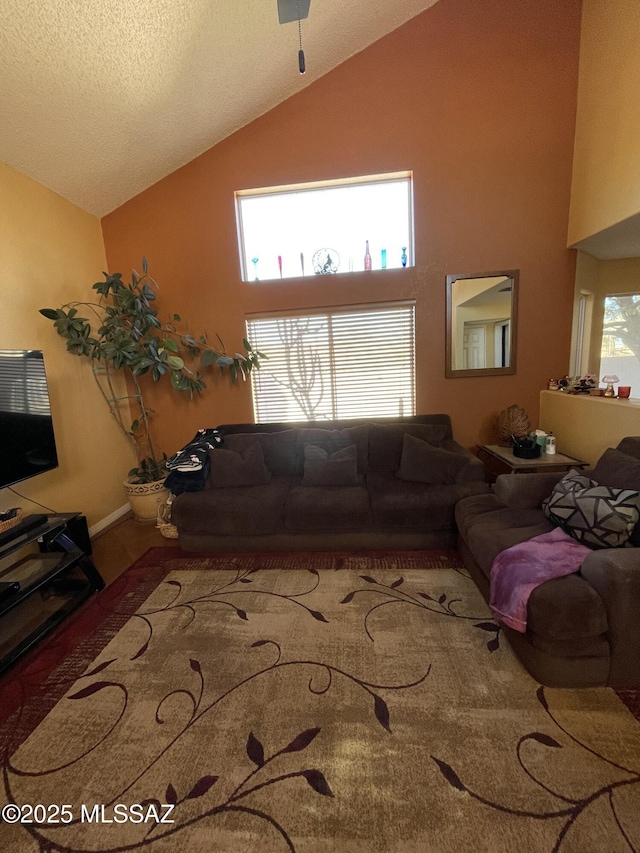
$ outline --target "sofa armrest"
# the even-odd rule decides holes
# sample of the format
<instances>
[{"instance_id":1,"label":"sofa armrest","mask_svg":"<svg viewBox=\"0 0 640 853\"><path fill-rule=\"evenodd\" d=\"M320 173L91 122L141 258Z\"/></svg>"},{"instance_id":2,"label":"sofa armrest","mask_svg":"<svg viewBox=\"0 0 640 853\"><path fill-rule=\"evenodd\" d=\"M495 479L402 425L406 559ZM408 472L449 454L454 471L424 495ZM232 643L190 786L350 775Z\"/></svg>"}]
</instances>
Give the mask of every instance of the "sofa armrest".
<instances>
[{"instance_id":1,"label":"sofa armrest","mask_svg":"<svg viewBox=\"0 0 640 853\"><path fill-rule=\"evenodd\" d=\"M592 551L585 559L580 570L581 575L599 594L604 602L607 613L608 635L611 651L609 685L617 687L640 687L640 659L637 652L640 647L640 548L618 548Z\"/></svg>"},{"instance_id":2,"label":"sofa armrest","mask_svg":"<svg viewBox=\"0 0 640 853\"><path fill-rule=\"evenodd\" d=\"M443 442L443 449L463 456L467 458L467 464L456 474L455 483L473 482L477 481L484 482L485 476L485 468L481 461L476 456L453 439L448 439Z\"/></svg>"},{"instance_id":3,"label":"sofa armrest","mask_svg":"<svg viewBox=\"0 0 640 853\"><path fill-rule=\"evenodd\" d=\"M539 508L545 498L549 497L554 487L564 475L564 473L539 473L503 474L498 476L494 485L494 493L503 505L515 508Z\"/></svg>"}]
</instances>

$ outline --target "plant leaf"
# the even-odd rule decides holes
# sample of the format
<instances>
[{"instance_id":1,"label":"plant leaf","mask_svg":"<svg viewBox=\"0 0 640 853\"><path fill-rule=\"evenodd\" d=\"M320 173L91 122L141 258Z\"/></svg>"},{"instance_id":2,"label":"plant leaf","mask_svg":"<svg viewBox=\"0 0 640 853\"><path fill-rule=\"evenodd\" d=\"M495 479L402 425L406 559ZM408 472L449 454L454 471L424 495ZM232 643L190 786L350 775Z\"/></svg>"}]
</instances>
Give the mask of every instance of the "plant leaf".
<instances>
[{"instance_id":1,"label":"plant leaf","mask_svg":"<svg viewBox=\"0 0 640 853\"><path fill-rule=\"evenodd\" d=\"M177 794L172 784L170 782L166 790L165 799L166 803L175 805L177 801Z\"/></svg>"},{"instance_id":2,"label":"plant leaf","mask_svg":"<svg viewBox=\"0 0 640 853\"><path fill-rule=\"evenodd\" d=\"M256 739L252 732L250 732L247 742L246 748L247 754L251 761L259 767L262 767L264 763L264 749L260 741Z\"/></svg>"},{"instance_id":3,"label":"plant leaf","mask_svg":"<svg viewBox=\"0 0 640 853\"><path fill-rule=\"evenodd\" d=\"M243 609L236 608L236 612L239 617L240 618L248 622L248 618L246 613Z\"/></svg>"},{"instance_id":4,"label":"plant leaf","mask_svg":"<svg viewBox=\"0 0 640 853\"><path fill-rule=\"evenodd\" d=\"M201 361L202 366L207 366L211 365L215 363L218 356L218 354L211 350L204 350L202 353L200 361Z\"/></svg>"},{"instance_id":5,"label":"plant leaf","mask_svg":"<svg viewBox=\"0 0 640 853\"><path fill-rule=\"evenodd\" d=\"M317 792L322 795L332 797L334 796L323 774L318 769L314 769L310 770L305 770L302 774L310 786Z\"/></svg>"},{"instance_id":6,"label":"plant leaf","mask_svg":"<svg viewBox=\"0 0 640 853\"><path fill-rule=\"evenodd\" d=\"M300 751L306 748L322 730L318 727L315 728L309 729L302 732L282 750L282 753L287 753Z\"/></svg>"},{"instance_id":7,"label":"plant leaf","mask_svg":"<svg viewBox=\"0 0 640 853\"><path fill-rule=\"evenodd\" d=\"M487 643L487 649L492 653L499 649L500 645L498 636L496 636Z\"/></svg>"},{"instance_id":8,"label":"plant leaf","mask_svg":"<svg viewBox=\"0 0 640 853\"><path fill-rule=\"evenodd\" d=\"M418 592L417 594L423 598L430 601L434 601L435 599L431 596L430 595L423 592Z\"/></svg>"},{"instance_id":9,"label":"plant leaf","mask_svg":"<svg viewBox=\"0 0 640 853\"><path fill-rule=\"evenodd\" d=\"M400 577L399 579L395 581L391 584L391 588L395 589L396 588L400 586L403 582L403 577Z\"/></svg>"},{"instance_id":10,"label":"plant leaf","mask_svg":"<svg viewBox=\"0 0 640 853\"><path fill-rule=\"evenodd\" d=\"M198 798L206 794L209 790L218 780L219 776L214 776L206 775L201 778L194 786L187 796L186 799Z\"/></svg>"},{"instance_id":11,"label":"plant leaf","mask_svg":"<svg viewBox=\"0 0 640 853\"><path fill-rule=\"evenodd\" d=\"M351 591L353 592L348 593L340 603L342 604L347 603L348 603L353 599L355 595L355 591Z\"/></svg>"},{"instance_id":12,"label":"plant leaf","mask_svg":"<svg viewBox=\"0 0 640 853\"><path fill-rule=\"evenodd\" d=\"M195 672L201 674L201 666L199 662L195 659L190 658L189 660L191 669Z\"/></svg>"},{"instance_id":13,"label":"plant leaf","mask_svg":"<svg viewBox=\"0 0 640 853\"><path fill-rule=\"evenodd\" d=\"M447 597L445 593L443 593L438 599L438 603L442 605L446 600Z\"/></svg>"},{"instance_id":14,"label":"plant leaf","mask_svg":"<svg viewBox=\"0 0 640 853\"><path fill-rule=\"evenodd\" d=\"M165 337L162 342L164 348L172 352L177 353L179 352L179 345L173 338Z\"/></svg>"},{"instance_id":15,"label":"plant leaf","mask_svg":"<svg viewBox=\"0 0 640 853\"><path fill-rule=\"evenodd\" d=\"M361 579L362 579L367 582L372 584L376 584L378 583L375 579L370 576L368 576L360 575Z\"/></svg>"}]
</instances>

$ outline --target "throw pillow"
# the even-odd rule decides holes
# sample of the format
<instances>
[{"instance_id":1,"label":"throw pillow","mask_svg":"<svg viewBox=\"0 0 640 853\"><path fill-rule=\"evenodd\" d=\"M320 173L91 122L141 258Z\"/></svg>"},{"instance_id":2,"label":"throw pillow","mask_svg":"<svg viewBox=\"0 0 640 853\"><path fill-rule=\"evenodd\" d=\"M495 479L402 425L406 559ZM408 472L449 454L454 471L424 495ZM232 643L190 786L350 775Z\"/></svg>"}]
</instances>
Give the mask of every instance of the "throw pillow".
<instances>
[{"instance_id":1,"label":"throw pillow","mask_svg":"<svg viewBox=\"0 0 640 853\"><path fill-rule=\"evenodd\" d=\"M366 474L367 466L369 425L358 425L353 427L338 429L328 429L319 427L299 428L297 438L298 448L297 452L299 471L303 471L305 458L305 445L312 444L320 447L331 454L348 446L355 444L357 449L357 458L358 474Z\"/></svg>"},{"instance_id":2,"label":"throw pillow","mask_svg":"<svg viewBox=\"0 0 640 853\"><path fill-rule=\"evenodd\" d=\"M302 482L303 486L350 486L357 485L359 481L357 469L357 445L352 444L330 454L323 448L313 444L304 444L304 474Z\"/></svg>"},{"instance_id":3,"label":"throw pillow","mask_svg":"<svg viewBox=\"0 0 640 853\"><path fill-rule=\"evenodd\" d=\"M599 484L575 471L571 471L557 484L552 493L543 503L543 510L546 517L578 541L594 549L626 546L630 535L640 518L640 492L628 489L617 489Z\"/></svg>"},{"instance_id":4,"label":"throw pillow","mask_svg":"<svg viewBox=\"0 0 640 853\"><path fill-rule=\"evenodd\" d=\"M592 477L598 484L620 489L630 489L640 491L640 460L618 449L609 448L602 455L592 472ZM630 537L630 542L637 547L640 547L640 521L635 527Z\"/></svg>"},{"instance_id":5,"label":"throw pillow","mask_svg":"<svg viewBox=\"0 0 640 853\"><path fill-rule=\"evenodd\" d=\"M434 446L428 442L406 433L403 438L403 446L399 470L396 475L399 479L430 484L450 484L455 482L457 474L466 466L469 460L465 456Z\"/></svg>"},{"instance_id":6,"label":"throw pillow","mask_svg":"<svg viewBox=\"0 0 640 853\"><path fill-rule=\"evenodd\" d=\"M264 457L261 445L257 442L248 446L245 451L241 453L225 449L217 449L210 452L211 468L209 474L209 485L214 488L229 488L247 486L264 485L270 481L271 475L264 462Z\"/></svg>"},{"instance_id":7,"label":"throw pillow","mask_svg":"<svg viewBox=\"0 0 640 853\"><path fill-rule=\"evenodd\" d=\"M443 447L443 442L451 438L451 427L446 423L430 423L426 424L418 423L394 422L387 424L372 422L369 429L369 447L368 470L378 473L395 473L400 467L404 435L408 434L428 442L433 446Z\"/></svg>"}]
</instances>

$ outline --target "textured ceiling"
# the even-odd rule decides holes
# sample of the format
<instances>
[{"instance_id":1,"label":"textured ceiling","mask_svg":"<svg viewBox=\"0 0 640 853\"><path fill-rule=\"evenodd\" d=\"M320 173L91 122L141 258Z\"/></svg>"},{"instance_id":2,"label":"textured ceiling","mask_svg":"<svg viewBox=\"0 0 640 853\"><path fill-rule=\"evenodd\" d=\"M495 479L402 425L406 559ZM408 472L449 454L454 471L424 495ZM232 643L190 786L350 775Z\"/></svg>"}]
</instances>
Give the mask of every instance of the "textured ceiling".
<instances>
[{"instance_id":1,"label":"textured ceiling","mask_svg":"<svg viewBox=\"0 0 640 853\"><path fill-rule=\"evenodd\" d=\"M307 74L298 75L298 24L278 24L277 0L0 0L0 160L29 176L95 215L102 216L190 160L436 2L425 0L314 0L302 25Z\"/></svg>"}]
</instances>

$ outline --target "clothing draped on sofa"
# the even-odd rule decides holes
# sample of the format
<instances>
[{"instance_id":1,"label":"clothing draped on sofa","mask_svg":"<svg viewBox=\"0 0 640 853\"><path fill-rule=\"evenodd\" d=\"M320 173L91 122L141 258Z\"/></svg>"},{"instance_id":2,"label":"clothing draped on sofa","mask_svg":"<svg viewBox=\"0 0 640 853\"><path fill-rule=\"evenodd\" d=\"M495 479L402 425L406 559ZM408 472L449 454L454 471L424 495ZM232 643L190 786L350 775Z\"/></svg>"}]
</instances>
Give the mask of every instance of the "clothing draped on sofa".
<instances>
[{"instance_id":1,"label":"clothing draped on sofa","mask_svg":"<svg viewBox=\"0 0 640 853\"><path fill-rule=\"evenodd\" d=\"M532 591L547 581L577 572L591 549L578 542L558 527L549 532L517 544L500 552L493 562L490 574L490 608L496 619L522 634L527 630L527 605Z\"/></svg>"}]
</instances>

